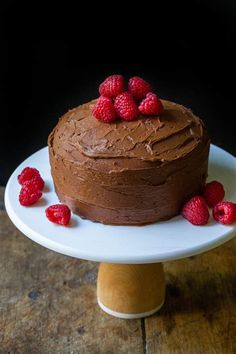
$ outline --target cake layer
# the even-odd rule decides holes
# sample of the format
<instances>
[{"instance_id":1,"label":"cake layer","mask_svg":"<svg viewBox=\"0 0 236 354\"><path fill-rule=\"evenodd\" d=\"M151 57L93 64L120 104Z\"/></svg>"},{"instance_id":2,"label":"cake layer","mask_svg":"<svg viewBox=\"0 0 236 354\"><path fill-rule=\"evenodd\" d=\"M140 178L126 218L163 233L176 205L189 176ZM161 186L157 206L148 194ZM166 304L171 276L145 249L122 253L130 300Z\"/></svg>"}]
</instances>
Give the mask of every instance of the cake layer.
<instances>
[{"instance_id":1,"label":"cake layer","mask_svg":"<svg viewBox=\"0 0 236 354\"><path fill-rule=\"evenodd\" d=\"M73 211L86 218L108 224L143 224L169 218L178 214L184 201L201 190L206 180L209 149L209 140L203 123L191 111L180 105L163 100L164 114L160 117L144 117L140 116L138 120L130 122L122 121L110 124L101 123L92 116L91 109L97 100L93 100L70 111L63 116L49 137L49 147L52 176L60 200L67 203Z\"/></svg>"}]
</instances>

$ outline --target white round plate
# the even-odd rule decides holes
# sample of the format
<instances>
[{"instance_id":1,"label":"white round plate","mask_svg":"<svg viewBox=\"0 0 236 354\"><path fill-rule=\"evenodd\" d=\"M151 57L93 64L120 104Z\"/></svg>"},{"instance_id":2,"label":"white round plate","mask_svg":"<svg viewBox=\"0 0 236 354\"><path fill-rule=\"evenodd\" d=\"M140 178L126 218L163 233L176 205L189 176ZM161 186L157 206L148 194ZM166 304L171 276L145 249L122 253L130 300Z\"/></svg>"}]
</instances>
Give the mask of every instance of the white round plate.
<instances>
[{"instance_id":1,"label":"white round plate","mask_svg":"<svg viewBox=\"0 0 236 354\"><path fill-rule=\"evenodd\" d=\"M63 254L84 259L102 262L134 264L143 263L162 262L182 258L203 252L213 248L225 242L233 237L236 225L226 226L220 224L211 219L207 226L193 226L180 216L171 219L166 221L144 226L111 226L84 220L76 215L72 217L70 226L66 227L50 223L45 215L45 207L59 202L53 186L50 170L47 148L43 148L25 160L14 172L10 178L6 187L5 198L6 209L12 221L21 232L38 243L50 249ZM226 189L226 200L236 201L236 158L212 144L210 154L209 175L208 180L216 179L222 182ZM17 176L25 166L37 167L46 183L45 192L42 199L32 207L24 207L19 204L18 198L20 187L17 181Z\"/></svg>"}]
</instances>

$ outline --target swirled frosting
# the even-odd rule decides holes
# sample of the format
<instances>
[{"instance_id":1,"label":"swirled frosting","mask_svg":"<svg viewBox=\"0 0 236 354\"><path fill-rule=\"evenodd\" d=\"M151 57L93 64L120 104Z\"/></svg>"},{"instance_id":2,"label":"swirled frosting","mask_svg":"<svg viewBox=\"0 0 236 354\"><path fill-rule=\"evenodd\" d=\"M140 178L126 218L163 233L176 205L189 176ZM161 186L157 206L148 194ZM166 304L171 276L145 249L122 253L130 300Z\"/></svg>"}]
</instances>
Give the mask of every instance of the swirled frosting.
<instances>
[{"instance_id":1,"label":"swirled frosting","mask_svg":"<svg viewBox=\"0 0 236 354\"><path fill-rule=\"evenodd\" d=\"M74 211L85 217L106 223L137 224L151 222L176 215L182 202L188 196L200 190L206 178L209 147L209 140L203 122L188 109L181 105L168 101L163 100L164 112L161 117L148 117L140 116L138 120L129 122L121 121L109 124L103 123L95 119L92 115L92 109L97 100L93 100L69 111L61 119L49 137L50 158L54 183L60 199L66 201ZM150 208L149 198L154 198L154 206ZM133 187L142 189L142 197ZM179 185L181 177L186 186ZM140 201L143 205L140 211ZM172 200L170 194L172 190Z\"/></svg>"}]
</instances>

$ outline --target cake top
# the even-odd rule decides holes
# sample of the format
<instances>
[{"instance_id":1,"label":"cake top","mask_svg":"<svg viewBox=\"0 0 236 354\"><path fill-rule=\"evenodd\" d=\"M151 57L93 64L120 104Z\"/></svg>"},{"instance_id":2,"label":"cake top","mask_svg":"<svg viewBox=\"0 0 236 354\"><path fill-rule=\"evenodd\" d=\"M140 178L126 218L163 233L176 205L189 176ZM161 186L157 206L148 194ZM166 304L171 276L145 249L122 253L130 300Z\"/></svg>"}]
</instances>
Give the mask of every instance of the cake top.
<instances>
[{"instance_id":1,"label":"cake top","mask_svg":"<svg viewBox=\"0 0 236 354\"><path fill-rule=\"evenodd\" d=\"M106 124L96 119L92 116L92 110L97 101L96 99L75 108L66 113L60 120L49 140L49 144L53 145L53 150L61 156L77 162L84 158L103 159L132 159L150 162L156 161L165 162L171 161L184 156L191 152L201 142L208 139L204 125L201 120L197 117L188 109L181 105L165 100L161 100L165 110L161 116L156 116L148 117L140 115L137 120L129 121L117 121L113 123Z\"/></svg>"}]
</instances>

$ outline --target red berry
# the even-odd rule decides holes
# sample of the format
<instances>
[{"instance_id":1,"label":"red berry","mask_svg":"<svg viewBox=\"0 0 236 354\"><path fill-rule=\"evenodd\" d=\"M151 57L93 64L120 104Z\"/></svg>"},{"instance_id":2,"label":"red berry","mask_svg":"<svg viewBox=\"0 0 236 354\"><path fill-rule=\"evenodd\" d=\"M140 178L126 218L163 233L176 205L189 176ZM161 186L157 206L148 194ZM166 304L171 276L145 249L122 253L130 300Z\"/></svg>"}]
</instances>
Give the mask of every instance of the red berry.
<instances>
[{"instance_id":1,"label":"red berry","mask_svg":"<svg viewBox=\"0 0 236 354\"><path fill-rule=\"evenodd\" d=\"M136 100L140 100L144 98L148 92L152 91L151 85L143 79L137 76L130 78L128 85L128 90L133 96Z\"/></svg>"},{"instance_id":2,"label":"red berry","mask_svg":"<svg viewBox=\"0 0 236 354\"><path fill-rule=\"evenodd\" d=\"M51 222L59 224L66 226L69 222L71 217L71 212L68 206L64 204L56 204L48 207L45 211L47 217Z\"/></svg>"},{"instance_id":3,"label":"red berry","mask_svg":"<svg viewBox=\"0 0 236 354\"><path fill-rule=\"evenodd\" d=\"M208 223L209 217L209 213L207 205L203 197L199 196L194 196L187 202L184 205L181 212L182 216L186 219L191 223L195 225L204 225Z\"/></svg>"},{"instance_id":4,"label":"red berry","mask_svg":"<svg viewBox=\"0 0 236 354\"><path fill-rule=\"evenodd\" d=\"M231 202L221 202L214 206L213 212L213 216L215 220L223 224L231 224L236 221L236 204Z\"/></svg>"},{"instance_id":5,"label":"red berry","mask_svg":"<svg viewBox=\"0 0 236 354\"><path fill-rule=\"evenodd\" d=\"M163 107L162 103L156 94L150 92L145 96L147 97L143 99L138 107L140 112L145 115L160 115L163 111Z\"/></svg>"},{"instance_id":6,"label":"red berry","mask_svg":"<svg viewBox=\"0 0 236 354\"><path fill-rule=\"evenodd\" d=\"M203 192L203 196L205 199L209 207L213 207L218 203L223 200L223 199L225 195L225 191L223 186L220 182L216 181L212 181L212 182L206 184Z\"/></svg>"},{"instance_id":7,"label":"red berry","mask_svg":"<svg viewBox=\"0 0 236 354\"><path fill-rule=\"evenodd\" d=\"M36 191L35 186L29 185L28 186L26 182L25 183L22 187L19 196L19 200L20 204L24 206L28 206L34 204L41 198L42 194L43 193L39 190L37 190Z\"/></svg>"},{"instance_id":8,"label":"red berry","mask_svg":"<svg viewBox=\"0 0 236 354\"><path fill-rule=\"evenodd\" d=\"M132 96L129 92L124 92L122 93L116 97L114 104L114 106L119 117L124 120L127 121L131 121L137 118L138 114L139 114L137 105L136 104Z\"/></svg>"},{"instance_id":9,"label":"red berry","mask_svg":"<svg viewBox=\"0 0 236 354\"><path fill-rule=\"evenodd\" d=\"M95 118L106 123L110 123L116 120L117 116L117 114L112 101L110 98L102 96L100 96L95 105L93 108L92 113Z\"/></svg>"},{"instance_id":10,"label":"red berry","mask_svg":"<svg viewBox=\"0 0 236 354\"><path fill-rule=\"evenodd\" d=\"M105 97L114 98L115 97L124 91L124 85L125 87L124 78L122 75L112 75L108 77L100 84L99 89L99 91L100 95L107 96Z\"/></svg>"},{"instance_id":11,"label":"red berry","mask_svg":"<svg viewBox=\"0 0 236 354\"><path fill-rule=\"evenodd\" d=\"M27 181L31 179L36 176L40 176L40 174L38 170L35 168L27 167L23 169L20 175L18 175L18 182L22 185Z\"/></svg>"},{"instance_id":12,"label":"red berry","mask_svg":"<svg viewBox=\"0 0 236 354\"><path fill-rule=\"evenodd\" d=\"M43 190L44 186L44 182L40 175L38 176L36 176L31 179L24 182L23 186L26 186L37 191L38 190Z\"/></svg>"}]
</instances>

